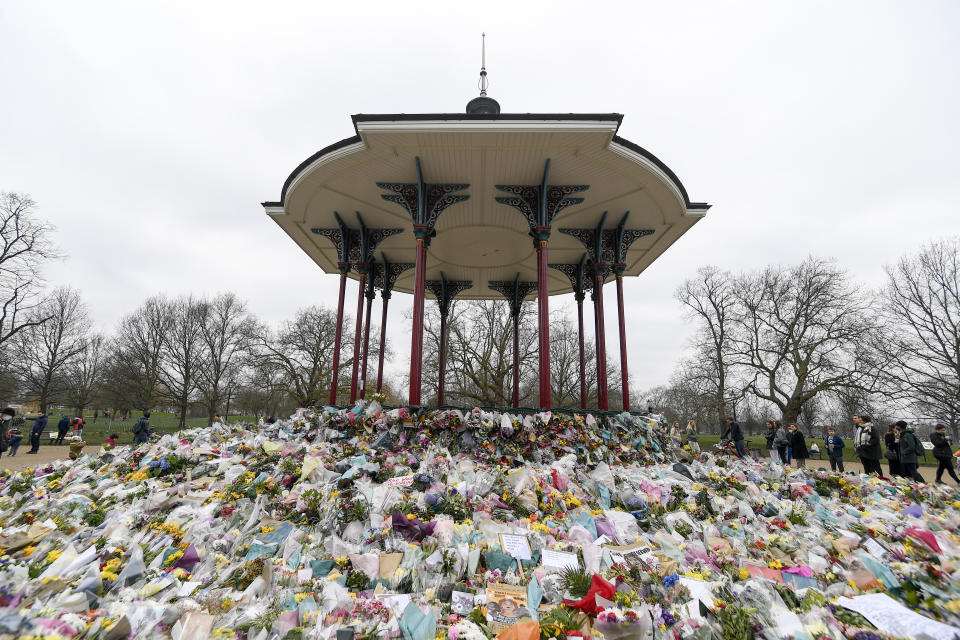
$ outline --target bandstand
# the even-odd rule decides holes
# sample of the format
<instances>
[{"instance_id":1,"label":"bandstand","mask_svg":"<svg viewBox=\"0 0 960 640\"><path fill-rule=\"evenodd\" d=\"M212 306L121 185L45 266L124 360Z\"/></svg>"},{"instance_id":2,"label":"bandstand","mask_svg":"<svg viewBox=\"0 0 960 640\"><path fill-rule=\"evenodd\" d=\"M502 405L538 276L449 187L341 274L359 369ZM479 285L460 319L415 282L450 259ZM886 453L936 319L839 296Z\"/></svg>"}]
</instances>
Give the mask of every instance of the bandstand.
<instances>
[{"instance_id":1,"label":"bandstand","mask_svg":"<svg viewBox=\"0 0 960 640\"><path fill-rule=\"evenodd\" d=\"M395 291L414 295L410 369L409 405L421 405L424 306L428 295L436 300L441 314L441 341L437 403L443 406L447 315L452 299L507 298L514 322L513 407L519 404L518 321L522 301L535 294L538 304L539 408L551 408L549 296L573 292L577 303L580 357L581 409L586 409L583 302L590 291L593 307L599 410L608 410L603 285L613 280L616 286L623 409L630 411L623 278L637 276L707 213L709 204L691 201L679 178L660 160L641 147L617 135L622 118L619 114L506 114L486 92L486 70L481 71L481 95L468 103L465 113L353 115L355 135L325 147L298 165L284 182L279 201L262 203L267 213L323 271L340 276L330 404L336 404L342 326L347 279L358 280L354 354L349 402L365 394L371 312L377 290L381 296L381 345L385 335L389 299ZM376 388L379 393L383 379L383 353L380 349Z\"/></svg>"}]
</instances>

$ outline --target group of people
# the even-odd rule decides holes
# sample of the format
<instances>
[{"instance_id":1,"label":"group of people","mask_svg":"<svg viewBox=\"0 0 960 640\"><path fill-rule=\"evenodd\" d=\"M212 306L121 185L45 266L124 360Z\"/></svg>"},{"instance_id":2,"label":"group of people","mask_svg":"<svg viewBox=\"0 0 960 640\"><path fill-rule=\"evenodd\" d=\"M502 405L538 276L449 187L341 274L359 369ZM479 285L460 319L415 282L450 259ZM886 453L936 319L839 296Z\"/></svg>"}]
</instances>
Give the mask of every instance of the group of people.
<instances>
[{"instance_id":1,"label":"group of people","mask_svg":"<svg viewBox=\"0 0 960 640\"><path fill-rule=\"evenodd\" d=\"M699 437L695 420L689 420L685 428L681 429L679 422L674 422L669 432L669 436L673 444L678 447L689 446L691 451L697 456L700 452Z\"/></svg>"},{"instance_id":2,"label":"group of people","mask_svg":"<svg viewBox=\"0 0 960 640\"><path fill-rule=\"evenodd\" d=\"M810 451L807 446L805 436L796 424L789 424L785 429L781 421L766 421L765 425L767 430L765 434L766 446L772 461L779 464L793 464L802 468L806 466L806 460L810 455ZM728 431L734 424L742 439L742 431L737 423L728 417ZM840 471L842 471L842 459L841 461Z\"/></svg>"},{"instance_id":3,"label":"group of people","mask_svg":"<svg viewBox=\"0 0 960 640\"><path fill-rule=\"evenodd\" d=\"M888 460L888 472L891 477L899 476L909 478L919 482L925 481L918 471L919 458L924 452L923 446L916 434L913 426L902 420L890 425L881 439L880 431L872 422L870 416L863 414L853 416L853 421L856 426L855 439L855 449L866 473L876 473L882 476L883 471L879 460L884 459ZM953 458L960 453L953 451L951 438L947 434L945 425L937 424L930 440L933 445L932 453L938 464L935 479L936 483L943 484L942 476L945 471L960 485L960 480L954 468Z\"/></svg>"},{"instance_id":4,"label":"group of people","mask_svg":"<svg viewBox=\"0 0 960 640\"><path fill-rule=\"evenodd\" d=\"M0 457L4 452L10 457L16 456L23 437L19 427L25 420L34 422L29 431L29 439L31 447L26 453L31 454L38 454L42 436L49 423L49 418L46 412L42 411L36 416L15 419L16 411L8 406L0 411ZM70 418L63 414L57 425L57 436L54 444L62 445L68 433L72 430L77 438L82 438L82 433L84 421L81 417ZM146 410L133 427L133 441L135 446L148 441L151 432L150 425L150 412ZM118 434L111 434L109 439L115 444L118 438Z\"/></svg>"}]
</instances>

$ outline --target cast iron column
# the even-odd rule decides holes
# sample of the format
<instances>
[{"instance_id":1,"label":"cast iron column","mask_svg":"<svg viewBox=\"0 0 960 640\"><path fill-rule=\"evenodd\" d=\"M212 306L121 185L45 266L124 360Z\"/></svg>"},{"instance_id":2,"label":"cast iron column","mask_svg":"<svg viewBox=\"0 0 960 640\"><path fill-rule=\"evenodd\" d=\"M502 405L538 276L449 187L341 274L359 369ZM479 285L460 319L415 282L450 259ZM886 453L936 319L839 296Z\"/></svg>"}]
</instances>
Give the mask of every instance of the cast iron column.
<instances>
[{"instance_id":1,"label":"cast iron column","mask_svg":"<svg viewBox=\"0 0 960 640\"><path fill-rule=\"evenodd\" d=\"M605 333L604 320L603 298L602 294L603 280L602 265L597 265L600 270L594 273L594 300L596 320L596 333L598 404L598 408L603 411L608 410L607 376L606 367Z\"/></svg>"},{"instance_id":2,"label":"cast iron column","mask_svg":"<svg viewBox=\"0 0 960 640\"><path fill-rule=\"evenodd\" d=\"M345 291L347 276L346 272L341 269L337 314L337 322L333 355L331 378L331 384L329 398L329 405L336 406L338 386L338 381L340 354L340 349L342 334L343 315L345 298Z\"/></svg>"},{"instance_id":3,"label":"cast iron column","mask_svg":"<svg viewBox=\"0 0 960 640\"><path fill-rule=\"evenodd\" d=\"M360 273L355 335L351 383L350 400L351 405L356 401L357 395L359 364L361 357L361 340L363 321L363 309L367 275L365 266Z\"/></svg>"},{"instance_id":4,"label":"cast iron column","mask_svg":"<svg viewBox=\"0 0 960 640\"><path fill-rule=\"evenodd\" d=\"M550 359L549 321L548 283L547 278L547 239L539 239L537 251L538 282L539 360L539 408L551 408Z\"/></svg>"},{"instance_id":5,"label":"cast iron column","mask_svg":"<svg viewBox=\"0 0 960 640\"><path fill-rule=\"evenodd\" d=\"M423 335L424 305L425 294L424 290L426 275L426 250L425 237L416 237L415 279L410 373L409 402L410 406L419 406L421 399L422 367Z\"/></svg>"},{"instance_id":6,"label":"cast iron column","mask_svg":"<svg viewBox=\"0 0 960 640\"><path fill-rule=\"evenodd\" d=\"M512 194L508 197L497 197L496 202L514 207L526 217L537 251L539 343L539 383L539 398L540 408L550 408L551 402L549 332L549 311L547 273L547 244L550 234L552 222L561 211L569 206L582 203L584 199L569 196L589 189L588 185L548 185L548 178L550 159L546 160L541 184L536 185L495 185L498 190Z\"/></svg>"},{"instance_id":7,"label":"cast iron column","mask_svg":"<svg viewBox=\"0 0 960 640\"><path fill-rule=\"evenodd\" d=\"M519 314L513 314L513 379L512 402L513 408L519 408Z\"/></svg>"},{"instance_id":8,"label":"cast iron column","mask_svg":"<svg viewBox=\"0 0 960 640\"><path fill-rule=\"evenodd\" d=\"M424 181L420 159L418 156L415 160L417 173L417 183L407 183L377 182L377 186L393 193L382 194L383 199L400 205L410 214L416 239L416 248L413 331L411 342L411 355L409 405L419 406L421 397L424 296L426 274L426 248L430 238L435 234L435 225L438 217L449 206L467 200L469 195L455 193L467 188L470 184L429 184Z\"/></svg>"},{"instance_id":9,"label":"cast iron column","mask_svg":"<svg viewBox=\"0 0 960 640\"><path fill-rule=\"evenodd\" d=\"M623 411L630 412L628 368L626 342L623 293L623 278L622 273L617 273L616 278L617 300L618 305L620 354L621 358L622 398Z\"/></svg>"},{"instance_id":10,"label":"cast iron column","mask_svg":"<svg viewBox=\"0 0 960 640\"><path fill-rule=\"evenodd\" d=\"M361 378L359 393L360 398L364 399L367 379L368 362L370 335L371 313L373 301L375 297L375 290L373 285L374 279L372 273L368 279L368 283L366 291L366 304L363 354Z\"/></svg>"},{"instance_id":11,"label":"cast iron column","mask_svg":"<svg viewBox=\"0 0 960 640\"><path fill-rule=\"evenodd\" d=\"M579 362L580 382L580 409L585 410L587 406L585 367L584 330L583 309L584 293L581 291L576 293L576 298L578 313Z\"/></svg>"},{"instance_id":12,"label":"cast iron column","mask_svg":"<svg viewBox=\"0 0 960 640\"><path fill-rule=\"evenodd\" d=\"M378 357L378 368L376 389L376 393L380 394L382 390L382 384L385 346L387 318L389 298L391 294L387 291L381 292L382 304L382 314L380 338L380 345Z\"/></svg>"},{"instance_id":13,"label":"cast iron column","mask_svg":"<svg viewBox=\"0 0 960 640\"><path fill-rule=\"evenodd\" d=\"M426 286L435 296L439 309L441 318L440 341L438 359L438 381L437 404L443 406L444 402L445 377L447 348L447 320L451 304L454 298L461 292L472 287L472 281L447 280L442 271L440 280L431 280L426 282Z\"/></svg>"},{"instance_id":14,"label":"cast iron column","mask_svg":"<svg viewBox=\"0 0 960 640\"><path fill-rule=\"evenodd\" d=\"M538 288L538 282L521 281L519 271L513 281L488 281L488 287L492 290L501 293L507 300L513 322L513 381L512 404L514 408L519 408L519 317L524 299Z\"/></svg>"}]
</instances>

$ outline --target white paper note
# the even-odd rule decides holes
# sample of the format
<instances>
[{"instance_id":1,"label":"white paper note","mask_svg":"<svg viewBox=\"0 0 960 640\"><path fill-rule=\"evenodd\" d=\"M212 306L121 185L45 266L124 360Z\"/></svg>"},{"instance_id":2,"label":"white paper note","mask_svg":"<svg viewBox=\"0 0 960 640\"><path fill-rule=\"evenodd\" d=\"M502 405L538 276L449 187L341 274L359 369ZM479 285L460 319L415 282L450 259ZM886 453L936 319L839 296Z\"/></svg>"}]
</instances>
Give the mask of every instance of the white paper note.
<instances>
[{"instance_id":1,"label":"white paper note","mask_svg":"<svg viewBox=\"0 0 960 640\"><path fill-rule=\"evenodd\" d=\"M501 543L504 553L520 560L531 560L531 550L526 536L518 534L500 534Z\"/></svg>"},{"instance_id":2,"label":"white paper note","mask_svg":"<svg viewBox=\"0 0 960 640\"><path fill-rule=\"evenodd\" d=\"M938 640L951 640L960 630L921 615L909 609L884 593L875 593L850 598L842 597L837 600L837 604L859 613L880 630L891 635L906 637L916 637L922 634Z\"/></svg>"},{"instance_id":3,"label":"white paper note","mask_svg":"<svg viewBox=\"0 0 960 640\"><path fill-rule=\"evenodd\" d=\"M577 554L547 549L542 549L541 561L544 567L553 569L562 570L569 568L575 570L581 568Z\"/></svg>"}]
</instances>

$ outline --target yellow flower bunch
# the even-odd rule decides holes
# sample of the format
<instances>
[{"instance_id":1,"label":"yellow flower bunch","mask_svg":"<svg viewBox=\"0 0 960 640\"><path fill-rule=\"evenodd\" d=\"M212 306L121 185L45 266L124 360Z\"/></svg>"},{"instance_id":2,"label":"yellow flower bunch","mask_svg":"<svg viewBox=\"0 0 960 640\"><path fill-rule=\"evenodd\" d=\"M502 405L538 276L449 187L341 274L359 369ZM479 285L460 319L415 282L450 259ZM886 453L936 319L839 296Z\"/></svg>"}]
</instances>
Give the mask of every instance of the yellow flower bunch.
<instances>
[{"instance_id":1,"label":"yellow flower bunch","mask_svg":"<svg viewBox=\"0 0 960 640\"><path fill-rule=\"evenodd\" d=\"M45 560L46 563L51 563L58 559L62 555L63 551L58 549L52 550L47 553Z\"/></svg>"},{"instance_id":2,"label":"yellow flower bunch","mask_svg":"<svg viewBox=\"0 0 960 640\"><path fill-rule=\"evenodd\" d=\"M784 566L782 562L779 560L772 560L768 562L768 567L771 569L780 569Z\"/></svg>"},{"instance_id":3,"label":"yellow flower bunch","mask_svg":"<svg viewBox=\"0 0 960 640\"><path fill-rule=\"evenodd\" d=\"M118 574L105 569L101 571L100 576L102 580L113 581L117 580Z\"/></svg>"},{"instance_id":4,"label":"yellow flower bunch","mask_svg":"<svg viewBox=\"0 0 960 640\"><path fill-rule=\"evenodd\" d=\"M151 529L163 532L174 537L182 537L185 533L176 522L170 522L160 523L154 522L150 527Z\"/></svg>"},{"instance_id":5,"label":"yellow flower bunch","mask_svg":"<svg viewBox=\"0 0 960 640\"><path fill-rule=\"evenodd\" d=\"M739 569L739 579L742 580L747 580L749 577L749 571L746 569L743 568Z\"/></svg>"},{"instance_id":6,"label":"yellow flower bunch","mask_svg":"<svg viewBox=\"0 0 960 640\"><path fill-rule=\"evenodd\" d=\"M126 479L128 481L132 481L137 482L145 480L147 477L146 471L135 471L127 474Z\"/></svg>"},{"instance_id":7,"label":"yellow flower bunch","mask_svg":"<svg viewBox=\"0 0 960 640\"><path fill-rule=\"evenodd\" d=\"M270 533L276 529L276 527L271 525L267 525L269 526L262 526L261 529L261 533L264 534Z\"/></svg>"},{"instance_id":8,"label":"yellow flower bunch","mask_svg":"<svg viewBox=\"0 0 960 640\"><path fill-rule=\"evenodd\" d=\"M32 555L34 551L36 551L37 547L33 545L28 545L21 550L24 556L28 556Z\"/></svg>"},{"instance_id":9,"label":"yellow flower bunch","mask_svg":"<svg viewBox=\"0 0 960 640\"><path fill-rule=\"evenodd\" d=\"M113 572L121 566L122 562L121 558L112 558L105 564L104 569L105 570Z\"/></svg>"},{"instance_id":10,"label":"yellow flower bunch","mask_svg":"<svg viewBox=\"0 0 960 640\"><path fill-rule=\"evenodd\" d=\"M170 554L164 562L164 566L170 566L177 562L183 555L183 550L178 550L171 554Z\"/></svg>"},{"instance_id":11,"label":"yellow flower bunch","mask_svg":"<svg viewBox=\"0 0 960 640\"><path fill-rule=\"evenodd\" d=\"M551 530L547 526L540 522L532 522L530 525L530 531L537 532L545 534L549 534Z\"/></svg>"}]
</instances>

